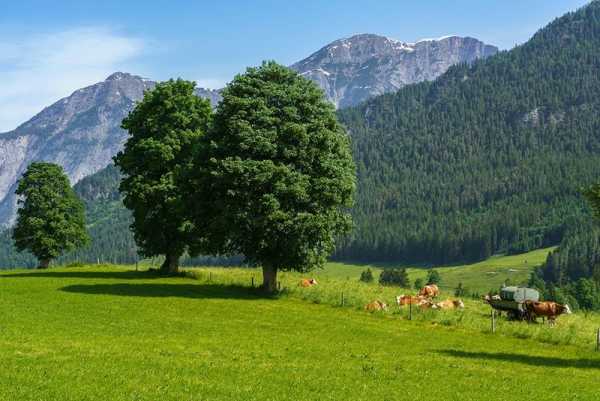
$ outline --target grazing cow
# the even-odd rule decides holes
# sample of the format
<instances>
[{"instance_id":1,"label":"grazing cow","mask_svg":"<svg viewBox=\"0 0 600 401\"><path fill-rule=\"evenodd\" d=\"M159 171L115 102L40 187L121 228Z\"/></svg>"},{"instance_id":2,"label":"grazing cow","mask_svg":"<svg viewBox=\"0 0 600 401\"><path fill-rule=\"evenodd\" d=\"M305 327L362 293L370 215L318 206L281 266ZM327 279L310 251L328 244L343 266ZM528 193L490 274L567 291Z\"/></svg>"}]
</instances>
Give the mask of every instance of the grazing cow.
<instances>
[{"instance_id":1,"label":"grazing cow","mask_svg":"<svg viewBox=\"0 0 600 401\"><path fill-rule=\"evenodd\" d=\"M435 284L429 284L431 285L427 285L420 290L418 294L419 296L423 296L429 298L433 298L438 296L439 294L439 289L437 285Z\"/></svg>"},{"instance_id":2,"label":"grazing cow","mask_svg":"<svg viewBox=\"0 0 600 401\"><path fill-rule=\"evenodd\" d=\"M452 300L448 299L444 301L443 301L433 304L432 308L437 309L462 309L464 308L464 304L462 300L458 299L459 300Z\"/></svg>"},{"instance_id":3,"label":"grazing cow","mask_svg":"<svg viewBox=\"0 0 600 401\"><path fill-rule=\"evenodd\" d=\"M366 305L365 306L365 310L370 312L386 310L387 308L387 304L378 300L374 300L376 301L371 302Z\"/></svg>"},{"instance_id":4,"label":"grazing cow","mask_svg":"<svg viewBox=\"0 0 600 401\"><path fill-rule=\"evenodd\" d=\"M299 285L305 288L313 286L318 284L316 280L313 278L309 279L302 279Z\"/></svg>"},{"instance_id":5,"label":"grazing cow","mask_svg":"<svg viewBox=\"0 0 600 401\"><path fill-rule=\"evenodd\" d=\"M524 304L526 310L529 314L532 319L534 319L537 317L547 317L550 324L555 324L556 317L564 313L567 314L571 314L572 313L570 308L567 304L563 305L551 301L537 302L528 300L524 302Z\"/></svg>"}]
</instances>

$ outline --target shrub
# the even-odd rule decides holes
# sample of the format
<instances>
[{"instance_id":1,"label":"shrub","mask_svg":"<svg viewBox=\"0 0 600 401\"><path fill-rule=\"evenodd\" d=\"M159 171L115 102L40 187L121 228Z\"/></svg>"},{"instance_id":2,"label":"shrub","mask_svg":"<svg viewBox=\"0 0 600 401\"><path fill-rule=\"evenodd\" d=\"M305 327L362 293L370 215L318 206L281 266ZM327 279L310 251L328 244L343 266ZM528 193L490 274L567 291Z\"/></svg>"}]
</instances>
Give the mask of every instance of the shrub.
<instances>
[{"instance_id":1,"label":"shrub","mask_svg":"<svg viewBox=\"0 0 600 401\"><path fill-rule=\"evenodd\" d=\"M419 290L423 288L424 286L424 282L422 278L417 278L414 283L414 288L417 290Z\"/></svg>"},{"instance_id":2,"label":"shrub","mask_svg":"<svg viewBox=\"0 0 600 401\"><path fill-rule=\"evenodd\" d=\"M406 288L410 288L410 281L407 274L406 269L402 268L403 269L384 269L380 276L379 281L380 285L395 285Z\"/></svg>"},{"instance_id":3,"label":"shrub","mask_svg":"<svg viewBox=\"0 0 600 401\"><path fill-rule=\"evenodd\" d=\"M370 268L366 268L368 269L362 272L360 277L360 281L364 282L369 283L373 282L374 280L373 274Z\"/></svg>"},{"instance_id":4,"label":"shrub","mask_svg":"<svg viewBox=\"0 0 600 401\"><path fill-rule=\"evenodd\" d=\"M439 284L441 281L441 277L438 271L434 269L432 269L428 272L427 281L427 285L434 284Z\"/></svg>"}]
</instances>

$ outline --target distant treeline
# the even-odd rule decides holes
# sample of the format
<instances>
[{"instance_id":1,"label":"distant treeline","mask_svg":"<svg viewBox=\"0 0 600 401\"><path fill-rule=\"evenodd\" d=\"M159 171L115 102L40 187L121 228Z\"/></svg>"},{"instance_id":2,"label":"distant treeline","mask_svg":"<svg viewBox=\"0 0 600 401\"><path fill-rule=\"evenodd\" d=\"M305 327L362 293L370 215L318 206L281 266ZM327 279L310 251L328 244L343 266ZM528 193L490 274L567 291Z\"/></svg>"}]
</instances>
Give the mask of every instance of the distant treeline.
<instances>
[{"instance_id":1,"label":"distant treeline","mask_svg":"<svg viewBox=\"0 0 600 401\"><path fill-rule=\"evenodd\" d=\"M557 250L548 255L546 262L536 270L531 279L530 284L541 290L545 299L550 299L569 304L576 308L591 310L600 310L600 227L589 219L580 221L572 226Z\"/></svg>"}]
</instances>

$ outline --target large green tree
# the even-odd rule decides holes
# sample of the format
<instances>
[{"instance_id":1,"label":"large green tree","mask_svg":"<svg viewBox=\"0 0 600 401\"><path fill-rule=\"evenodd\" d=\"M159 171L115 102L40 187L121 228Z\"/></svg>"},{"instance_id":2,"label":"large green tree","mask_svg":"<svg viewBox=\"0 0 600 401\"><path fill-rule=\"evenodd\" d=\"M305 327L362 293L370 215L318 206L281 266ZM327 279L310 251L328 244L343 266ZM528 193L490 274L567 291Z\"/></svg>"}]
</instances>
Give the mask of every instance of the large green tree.
<instances>
[{"instance_id":1,"label":"large green tree","mask_svg":"<svg viewBox=\"0 0 600 401\"><path fill-rule=\"evenodd\" d=\"M52 259L60 256L63 252L73 250L88 243L89 239L85 226L84 206L71 187L68 178L60 166L50 163L37 162L31 164L19 181L16 193L19 197L19 205L17 221L13 231L13 237L17 250L21 251L28 250L39 259L39 268L47 268Z\"/></svg>"},{"instance_id":2,"label":"large green tree","mask_svg":"<svg viewBox=\"0 0 600 401\"><path fill-rule=\"evenodd\" d=\"M133 221L131 227L140 252L147 257L165 255L165 260L161 267L162 274L172 274L177 272L180 257L185 252L190 232L186 213L178 183L181 172L187 169L192 157L192 149L200 137L205 133L211 118L211 107L209 101L194 95L194 83L179 79L157 84L151 91L146 92L143 99L123 121L122 126L130 135L123 150L114 158L115 164L122 170L124 177L121 182L120 188L125 206L132 211Z\"/></svg>"},{"instance_id":3,"label":"large green tree","mask_svg":"<svg viewBox=\"0 0 600 401\"><path fill-rule=\"evenodd\" d=\"M349 138L338 122L332 105L326 101L321 90L314 84L291 70L274 62L266 62L260 67L247 69L246 73L237 76L223 91L223 98L215 113L213 128L203 140L194 164L193 181L187 186L194 191L190 194L190 205L198 235L204 235L206 239L197 250L220 254L243 254L249 263L263 266L263 289L269 292L275 291L277 271L282 270L307 271L322 264L333 250L335 238L351 229L351 221L347 208L351 207L355 185L355 168L350 151Z\"/></svg>"}]
</instances>

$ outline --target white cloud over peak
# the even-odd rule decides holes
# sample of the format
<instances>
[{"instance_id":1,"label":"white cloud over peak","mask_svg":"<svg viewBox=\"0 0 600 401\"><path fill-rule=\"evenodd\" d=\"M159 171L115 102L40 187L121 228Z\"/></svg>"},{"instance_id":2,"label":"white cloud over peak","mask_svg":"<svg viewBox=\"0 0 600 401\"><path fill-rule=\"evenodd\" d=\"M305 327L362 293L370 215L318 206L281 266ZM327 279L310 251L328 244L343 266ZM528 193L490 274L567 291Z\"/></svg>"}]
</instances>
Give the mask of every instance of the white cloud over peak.
<instances>
[{"instance_id":1,"label":"white cloud over peak","mask_svg":"<svg viewBox=\"0 0 600 401\"><path fill-rule=\"evenodd\" d=\"M0 39L0 133L13 129L33 116L47 106L81 88L105 79L109 75L117 70L139 73L130 69L133 64L145 51L146 43L141 39L122 35L108 28L102 27L84 27L57 32L13 38Z\"/></svg>"}]
</instances>

